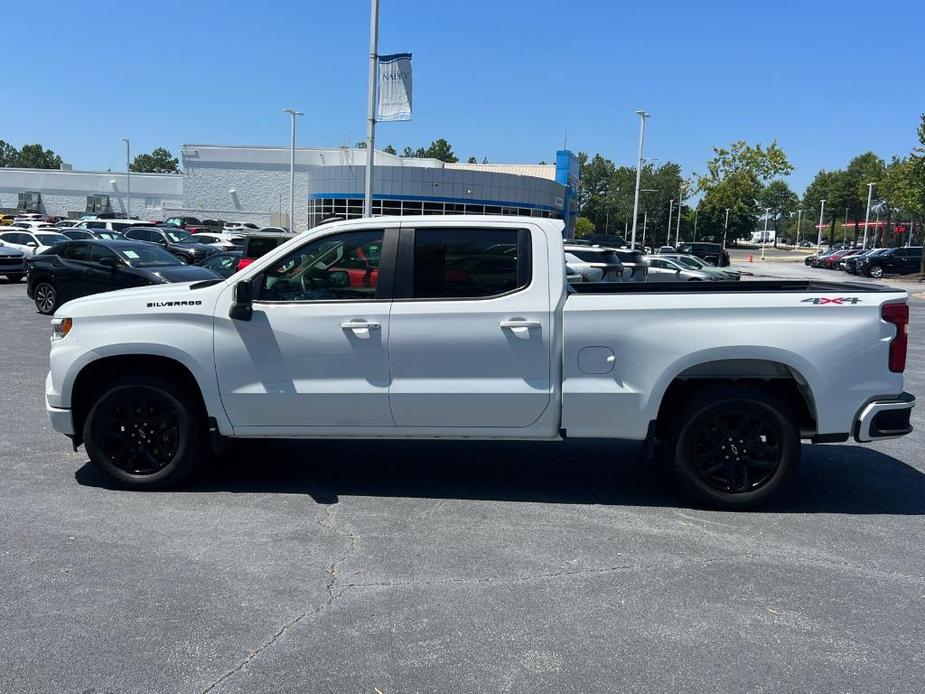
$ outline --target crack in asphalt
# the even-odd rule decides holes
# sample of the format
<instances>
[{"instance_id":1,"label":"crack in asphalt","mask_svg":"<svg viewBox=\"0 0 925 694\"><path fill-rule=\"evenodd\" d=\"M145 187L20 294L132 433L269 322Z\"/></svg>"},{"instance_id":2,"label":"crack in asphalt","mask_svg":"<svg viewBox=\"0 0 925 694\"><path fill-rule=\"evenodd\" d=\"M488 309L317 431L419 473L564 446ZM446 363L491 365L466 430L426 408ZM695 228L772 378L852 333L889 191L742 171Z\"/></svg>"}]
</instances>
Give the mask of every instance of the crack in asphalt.
<instances>
[{"instance_id":1,"label":"crack in asphalt","mask_svg":"<svg viewBox=\"0 0 925 694\"><path fill-rule=\"evenodd\" d=\"M243 670L266 650L274 645L285 633L305 619L335 606L337 601L353 584L348 584L338 590L338 581L337 570L340 565L356 552L359 541L358 535L351 530L339 531L334 525L334 512L331 505L327 505L322 516L316 523L338 537L346 537L348 542L346 550L341 556L331 563L327 571L330 577L326 587L329 599L323 604L304 611L285 623L266 641L247 655L243 660L205 688L201 694L207 694Z\"/></svg>"}]
</instances>

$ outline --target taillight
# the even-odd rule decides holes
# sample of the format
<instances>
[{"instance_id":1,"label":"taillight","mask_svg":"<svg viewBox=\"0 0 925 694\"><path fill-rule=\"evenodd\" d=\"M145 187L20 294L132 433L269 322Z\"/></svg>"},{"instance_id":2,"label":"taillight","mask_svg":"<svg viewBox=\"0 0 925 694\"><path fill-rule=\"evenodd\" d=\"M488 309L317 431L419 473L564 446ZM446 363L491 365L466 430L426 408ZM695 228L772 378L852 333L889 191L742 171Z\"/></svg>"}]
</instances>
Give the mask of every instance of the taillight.
<instances>
[{"instance_id":1,"label":"taillight","mask_svg":"<svg viewBox=\"0 0 925 694\"><path fill-rule=\"evenodd\" d=\"M897 332L889 347L889 368L891 372L902 373L905 369L908 341L909 306L904 303L883 304L881 316L883 320L896 326Z\"/></svg>"}]
</instances>

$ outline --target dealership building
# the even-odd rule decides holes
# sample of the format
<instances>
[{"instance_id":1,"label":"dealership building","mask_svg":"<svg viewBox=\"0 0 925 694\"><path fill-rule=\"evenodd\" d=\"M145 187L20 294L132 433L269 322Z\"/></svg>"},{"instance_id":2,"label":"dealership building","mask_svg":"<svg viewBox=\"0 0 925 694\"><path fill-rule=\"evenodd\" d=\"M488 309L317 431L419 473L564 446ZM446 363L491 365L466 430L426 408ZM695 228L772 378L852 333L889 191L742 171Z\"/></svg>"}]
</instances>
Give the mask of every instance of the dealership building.
<instances>
[{"instance_id":1,"label":"dealership building","mask_svg":"<svg viewBox=\"0 0 925 694\"><path fill-rule=\"evenodd\" d=\"M0 169L0 208L9 211L36 211L55 216L72 217L101 212L114 212L151 220L180 215L288 227L290 151L288 147L184 145L181 152L183 174L134 174L64 170ZM577 214L578 159L568 150L557 151L555 163L534 165L445 163L437 159L400 157L380 151L375 152L373 215L442 214L505 214L564 219L571 233ZM295 229L311 228L329 217L354 218L362 216L366 150L355 148L297 148L295 154ZM132 186L130 209L128 199L128 185Z\"/></svg>"}]
</instances>

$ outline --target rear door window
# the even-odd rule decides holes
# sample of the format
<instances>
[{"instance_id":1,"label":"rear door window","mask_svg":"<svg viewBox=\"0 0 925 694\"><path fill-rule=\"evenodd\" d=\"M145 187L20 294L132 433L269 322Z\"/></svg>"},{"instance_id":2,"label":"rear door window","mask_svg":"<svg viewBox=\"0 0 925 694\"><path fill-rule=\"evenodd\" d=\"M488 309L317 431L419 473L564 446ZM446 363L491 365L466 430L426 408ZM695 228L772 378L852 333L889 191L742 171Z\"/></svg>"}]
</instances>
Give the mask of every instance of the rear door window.
<instances>
[{"instance_id":1,"label":"rear door window","mask_svg":"<svg viewBox=\"0 0 925 694\"><path fill-rule=\"evenodd\" d=\"M86 261L88 258L88 244L84 242L73 242L65 244L60 256L73 261Z\"/></svg>"},{"instance_id":2,"label":"rear door window","mask_svg":"<svg viewBox=\"0 0 925 694\"><path fill-rule=\"evenodd\" d=\"M412 286L412 297L423 299L454 298L483 298L505 294L527 286L530 280L530 259L524 257L523 249L529 248L529 234L526 230L508 229L485 230L481 229L416 229L414 234Z\"/></svg>"}]
</instances>

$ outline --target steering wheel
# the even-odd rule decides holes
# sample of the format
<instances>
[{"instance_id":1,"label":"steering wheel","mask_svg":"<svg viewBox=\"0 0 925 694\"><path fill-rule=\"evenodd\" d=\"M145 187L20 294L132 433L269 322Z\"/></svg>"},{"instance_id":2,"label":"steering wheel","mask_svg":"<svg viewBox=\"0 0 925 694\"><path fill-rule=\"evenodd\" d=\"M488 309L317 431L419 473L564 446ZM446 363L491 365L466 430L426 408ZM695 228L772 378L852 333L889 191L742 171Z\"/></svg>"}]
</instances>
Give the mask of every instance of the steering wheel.
<instances>
[{"instance_id":1,"label":"steering wheel","mask_svg":"<svg viewBox=\"0 0 925 694\"><path fill-rule=\"evenodd\" d=\"M301 275L300 280L301 287L303 294L309 294L313 289L314 291L316 285L314 281L310 276L307 268Z\"/></svg>"}]
</instances>

